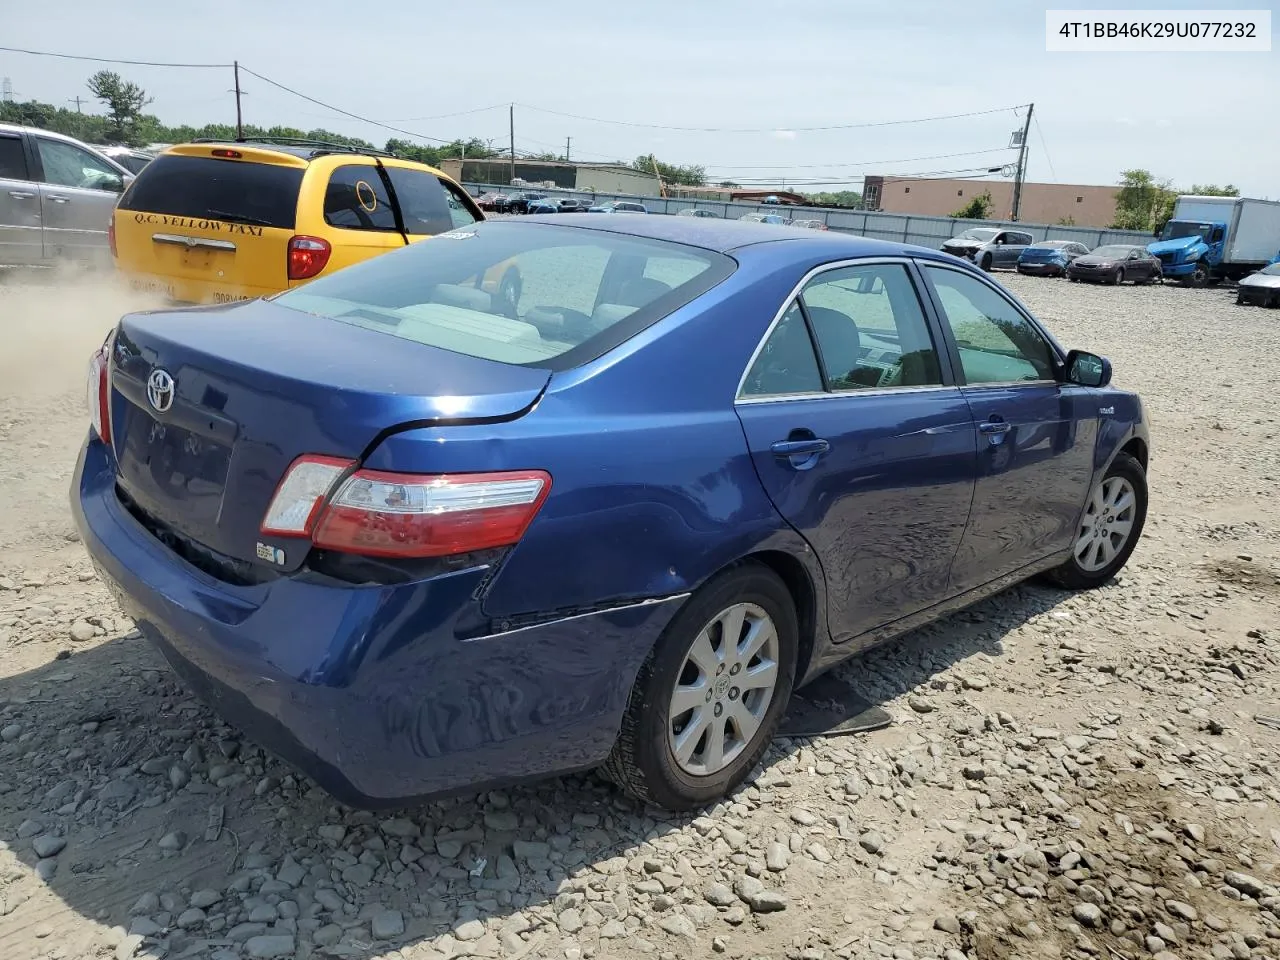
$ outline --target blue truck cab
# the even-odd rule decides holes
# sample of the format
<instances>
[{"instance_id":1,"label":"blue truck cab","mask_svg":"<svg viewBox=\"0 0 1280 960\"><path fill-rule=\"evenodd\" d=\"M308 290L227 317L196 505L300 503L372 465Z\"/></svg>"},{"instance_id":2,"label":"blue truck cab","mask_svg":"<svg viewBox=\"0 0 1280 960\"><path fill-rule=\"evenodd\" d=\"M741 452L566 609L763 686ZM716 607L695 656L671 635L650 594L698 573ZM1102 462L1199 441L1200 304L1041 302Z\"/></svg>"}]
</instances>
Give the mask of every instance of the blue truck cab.
<instances>
[{"instance_id":1,"label":"blue truck cab","mask_svg":"<svg viewBox=\"0 0 1280 960\"><path fill-rule=\"evenodd\" d=\"M1227 280L1239 280L1271 262L1280 248L1280 202L1234 197L1200 196L1178 196L1172 217L1156 235L1160 238L1147 246L1148 251L1160 259L1164 277L1195 287Z\"/></svg>"}]
</instances>

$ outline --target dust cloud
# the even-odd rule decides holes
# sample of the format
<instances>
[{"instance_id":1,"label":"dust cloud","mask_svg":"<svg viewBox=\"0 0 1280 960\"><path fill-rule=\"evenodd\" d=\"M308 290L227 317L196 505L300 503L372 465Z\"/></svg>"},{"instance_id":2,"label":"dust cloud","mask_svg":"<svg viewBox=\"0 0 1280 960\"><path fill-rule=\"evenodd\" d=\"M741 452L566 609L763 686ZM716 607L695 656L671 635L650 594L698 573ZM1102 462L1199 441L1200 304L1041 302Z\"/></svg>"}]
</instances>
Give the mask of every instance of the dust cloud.
<instances>
[{"instance_id":1,"label":"dust cloud","mask_svg":"<svg viewBox=\"0 0 1280 960\"><path fill-rule=\"evenodd\" d=\"M89 357L124 313L164 306L158 298L131 290L116 274L68 268L34 272L0 271L0 405L54 396L81 389Z\"/></svg>"}]
</instances>

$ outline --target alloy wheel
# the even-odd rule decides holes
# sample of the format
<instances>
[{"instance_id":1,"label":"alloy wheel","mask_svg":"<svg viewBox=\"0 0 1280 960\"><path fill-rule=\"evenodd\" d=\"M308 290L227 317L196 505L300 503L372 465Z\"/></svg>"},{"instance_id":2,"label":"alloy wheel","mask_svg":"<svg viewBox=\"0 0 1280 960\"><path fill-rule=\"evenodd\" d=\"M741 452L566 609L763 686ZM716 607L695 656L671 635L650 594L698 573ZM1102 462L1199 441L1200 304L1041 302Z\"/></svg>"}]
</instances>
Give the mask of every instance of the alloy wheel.
<instances>
[{"instance_id":1,"label":"alloy wheel","mask_svg":"<svg viewBox=\"0 0 1280 960\"><path fill-rule=\"evenodd\" d=\"M1107 567L1123 549L1131 536L1137 503L1137 496L1131 483L1123 476L1111 476L1094 487L1080 523L1080 529L1073 548L1073 554L1080 568L1089 573L1095 573Z\"/></svg>"},{"instance_id":2,"label":"alloy wheel","mask_svg":"<svg viewBox=\"0 0 1280 960\"><path fill-rule=\"evenodd\" d=\"M752 744L773 699L779 676L779 640L775 623L761 607L750 603L737 603L721 611L699 632L686 656L670 696L668 710L668 746L679 769L694 776L710 776L730 765Z\"/></svg>"}]
</instances>

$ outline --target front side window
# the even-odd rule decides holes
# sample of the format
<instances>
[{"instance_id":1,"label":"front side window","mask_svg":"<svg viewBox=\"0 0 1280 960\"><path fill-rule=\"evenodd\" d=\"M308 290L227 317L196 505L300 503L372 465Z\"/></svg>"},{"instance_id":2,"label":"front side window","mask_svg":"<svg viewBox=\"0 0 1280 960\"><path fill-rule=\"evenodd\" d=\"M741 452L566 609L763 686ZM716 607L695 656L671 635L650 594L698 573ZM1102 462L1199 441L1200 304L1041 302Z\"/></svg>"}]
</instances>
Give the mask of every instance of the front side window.
<instances>
[{"instance_id":1,"label":"front side window","mask_svg":"<svg viewBox=\"0 0 1280 960\"><path fill-rule=\"evenodd\" d=\"M38 137L36 141L46 183L67 187L119 191L123 182L120 174L104 160L72 144Z\"/></svg>"},{"instance_id":2,"label":"front side window","mask_svg":"<svg viewBox=\"0 0 1280 960\"><path fill-rule=\"evenodd\" d=\"M673 243L551 225L496 221L476 223L347 268L275 298L276 304L407 340L499 362L563 369L596 357L702 293L733 272L733 260L721 254Z\"/></svg>"},{"instance_id":3,"label":"front side window","mask_svg":"<svg viewBox=\"0 0 1280 960\"><path fill-rule=\"evenodd\" d=\"M932 280L943 310L943 320L949 327L958 348L962 370L967 384L1029 382L1055 379L1051 347L1042 335L1011 303L986 283L958 271L926 265L925 270Z\"/></svg>"},{"instance_id":4,"label":"front side window","mask_svg":"<svg viewBox=\"0 0 1280 960\"><path fill-rule=\"evenodd\" d=\"M837 269L817 276L803 289L802 298L832 391L942 384L939 363L920 302L904 264L870 264Z\"/></svg>"}]
</instances>

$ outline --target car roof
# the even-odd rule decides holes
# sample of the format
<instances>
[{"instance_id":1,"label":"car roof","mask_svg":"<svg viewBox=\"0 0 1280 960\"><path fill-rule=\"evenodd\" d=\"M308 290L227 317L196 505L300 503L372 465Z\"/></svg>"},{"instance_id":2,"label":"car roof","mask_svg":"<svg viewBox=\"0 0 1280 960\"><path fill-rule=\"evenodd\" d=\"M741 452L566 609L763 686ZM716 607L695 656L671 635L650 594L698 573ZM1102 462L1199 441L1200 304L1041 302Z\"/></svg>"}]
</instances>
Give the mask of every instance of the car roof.
<instances>
[{"instance_id":1,"label":"car roof","mask_svg":"<svg viewBox=\"0 0 1280 960\"><path fill-rule=\"evenodd\" d=\"M831 252L834 258L901 255L923 256L952 262L956 259L924 247L872 239L831 230L817 231L801 227L772 225L719 218L705 218L656 215L645 217L567 219L560 217L536 215L520 219L521 223L545 224L620 234L679 243L723 253L759 244L783 241L805 245L811 252Z\"/></svg>"}]
</instances>

